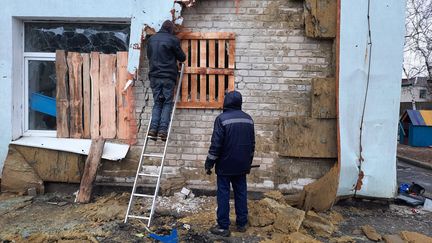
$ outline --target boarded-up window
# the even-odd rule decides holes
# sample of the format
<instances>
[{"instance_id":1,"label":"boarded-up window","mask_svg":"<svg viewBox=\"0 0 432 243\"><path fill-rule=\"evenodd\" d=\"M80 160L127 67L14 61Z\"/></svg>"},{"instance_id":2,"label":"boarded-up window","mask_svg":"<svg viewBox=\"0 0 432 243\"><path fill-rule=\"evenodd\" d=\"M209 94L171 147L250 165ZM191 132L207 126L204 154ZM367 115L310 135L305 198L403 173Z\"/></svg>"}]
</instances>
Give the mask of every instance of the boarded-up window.
<instances>
[{"instance_id":1,"label":"boarded-up window","mask_svg":"<svg viewBox=\"0 0 432 243\"><path fill-rule=\"evenodd\" d=\"M223 107L223 101L225 92L234 90L235 45L235 34L228 32L207 33L193 32L181 33L177 36L181 39L181 45L183 50L187 56L184 79L182 83L181 98L177 108L210 108L219 109Z\"/></svg>"},{"instance_id":2,"label":"boarded-up window","mask_svg":"<svg viewBox=\"0 0 432 243\"><path fill-rule=\"evenodd\" d=\"M134 116L134 98L131 88L123 92L123 88L126 84L128 75L127 66L128 52L119 52L116 54L101 54L97 52L85 53L70 52L66 54L64 51L56 51L56 58L57 91L56 102L57 130L57 137L68 138L95 138L99 136L109 139L115 138L125 140L132 145L136 140L136 122Z\"/></svg>"}]
</instances>

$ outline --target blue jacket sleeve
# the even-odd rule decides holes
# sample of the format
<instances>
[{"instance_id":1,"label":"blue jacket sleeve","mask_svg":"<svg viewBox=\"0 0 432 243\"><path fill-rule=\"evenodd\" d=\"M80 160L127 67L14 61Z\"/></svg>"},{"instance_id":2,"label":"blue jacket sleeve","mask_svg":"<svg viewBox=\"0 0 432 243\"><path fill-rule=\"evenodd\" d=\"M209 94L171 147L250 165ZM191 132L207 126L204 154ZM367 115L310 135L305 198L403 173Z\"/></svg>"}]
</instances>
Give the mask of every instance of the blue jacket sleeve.
<instances>
[{"instance_id":1,"label":"blue jacket sleeve","mask_svg":"<svg viewBox=\"0 0 432 243\"><path fill-rule=\"evenodd\" d=\"M224 128L221 121L219 117L218 116L215 120L214 124L213 135L212 133L211 143L208 154L207 159L208 163L210 163L212 167L217 161L221 155L222 151L223 143L225 134L224 133Z\"/></svg>"}]
</instances>

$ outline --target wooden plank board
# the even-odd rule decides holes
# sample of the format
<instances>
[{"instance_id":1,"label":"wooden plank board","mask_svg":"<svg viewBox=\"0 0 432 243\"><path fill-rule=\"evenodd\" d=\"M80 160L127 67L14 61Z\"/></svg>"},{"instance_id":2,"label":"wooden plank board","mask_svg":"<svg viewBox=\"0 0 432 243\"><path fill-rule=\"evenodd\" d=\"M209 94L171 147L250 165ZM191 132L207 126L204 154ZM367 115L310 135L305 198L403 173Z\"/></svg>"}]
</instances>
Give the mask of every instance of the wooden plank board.
<instances>
[{"instance_id":1,"label":"wooden plank board","mask_svg":"<svg viewBox=\"0 0 432 243\"><path fill-rule=\"evenodd\" d=\"M91 52L91 65L90 69L91 87L91 114L90 127L91 138L95 139L95 138L99 137L100 117L99 113L100 109L100 102L99 89L100 85L99 76L99 53L97 52Z\"/></svg>"},{"instance_id":2,"label":"wooden plank board","mask_svg":"<svg viewBox=\"0 0 432 243\"><path fill-rule=\"evenodd\" d=\"M182 84L181 97L181 101L183 102L187 102L189 94L188 93L189 79L189 75L185 74L183 77ZM185 66L189 65L188 64L189 43L189 40L183 40L182 39L181 44L182 49L186 55Z\"/></svg>"},{"instance_id":3,"label":"wooden plank board","mask_svg":"<svg viewBox=\"0 0 432 243\"><path fill-rule=\"evenodd\" d=\"M124 88L127 82L128 73L127 68L127 64L128 52L117 52L117 85L116 89L117 99L117 139L129 139L130 129L129 125L130 113L129 115L130 110L128 102L126 98L126 92L123 92L123 88Z\"/></svg>"},{"instance_id":4,"label":"wooden plank board","mask_svg":"<svg viewBox=\"0 0 432 243\"><path fill-rule=\"evenodd\" d=\"M188 74L195 74L206 75L204 74L213 75L234 75L234 69L223 68L219 68L201 67L185 67L185 73Z\"/></svg>"},{"instance_id":5,"label":"wooden plank board","mask_svg":"<svg viewBox=\"0 0 432 243\"><path fill-rule=\"evenodd\" d=\"M191 67L197 67L198 63L198 40L191 40ZM196 102L197 100L197 88L198 90L197 83L197 75L193 74L191 76L191 100L192 102Z\"/></svg>"},{"instance_id":6,"label":"wooden plank board","mask_svg":"<svg viewBox=\"0 0 432 243\"><path fill-rule=\"evenodd\" d=\"M105 143L105 139L100 137L92 142L89 153L85 163L84 172L81 180L80 187L77 197L77 203L86 203L90 202L93 184L96 178L97 171L100 163L103 150Z\"/></svg>"},{"instance_id":7,"label":"wooden plank board","mask_svg":"<svg viewBox=\"0 0 432 243\"><path fill-rule=\"evenodd\" d=\"M235 40L229 40L229 46L228 57L229 59L228 64L228 68L233 69L235 68Z\"/></svg>"},{"instance_id":8,"label":"wooden plank board","mask_svg":"<svg viewBox=\"0 0 432 243\"><path fill-rule=\"evenodd\" d=\"M225 68L225 40L219 40L218 51L218 68ZM218 101L219 103L223 103L225 88L225 75L218 75Z\"/></svg>"},{"instance_id":9,"label":"wooden plank board","mask_svg":"<svg viewBox=\"0 0 432 243\"><path fill-rule=\"evenodd\" d=\"M69 138L69 103L68 94L67 75L67 70L66 55L64 50L56 50L56 78L57 82L56 89L56 115L57 133L57 137L62 138Z\"/></svg>"},{"instance_id":10,"label":"wooden plank board","mask_svg":"<svg viewBox=\"0 0 432 243\"><path fill-rule=\"evenodd\" d=\"M299 157L322 158L337 158L337 138L336 119L317 119L306 117L284 117L280 118L279 129L279 139L278 143L279 155L284 156Z\"/></svg>"},{"instance_id":11,"label":"wooden plank board","mask_svg":"<svg viewBox=\"0 0 432 243\"><path fill-rule=\"evenodd\" d=\"M235 89L235 77L233 75L229 75L228 78L228 91L234 91Z\"/></svg>"},{"instance_id":12,"label":"wooden plank board","mask_svg":"<svg viewBox=\"0 0 432 243\"><path fill-rule=\"evenodd\" d=\"M207 78L206 74L201 74L200 77L200 101L203 102L207 102ZM207 41L205 40L200 40L200 67L207 67Z\"/></svg>"},{"instance_id":13,"label":"wooden plank board","mask_svg":"<svg viewBox=\"0 0 432 243\"><path fill-rule=\"evenodd\" d=\"M223 108L223 103L216 102L210 103L204 103L197 101L198 102L194 102L188 101L190 102L179 102L177 105L178 108L182 108L201 109L219 109Z\"/></svg>"},{"instance_id":14,"label":"wooden plank board","mask_svg":"<svg viewBox=\"0 0 432 243\"><path fill-rule=\"evenodd\" d=\"M83 114L83 137L86 138L90 138L90 131L91 109L91 94L90 73L90 54L86 53L82 53L83 63L83 109L84 107Z\"/></svg>"},{"instance_id":15,"label":"wooden plank board","mask_svg":"<svg viewBox=\"0 0 432 243\"><path fill-rule=\"evenodd\" d=\"M313 118L336 118L336 83L335 78L316 78L312 80L312 85L311 108L311 114Z\"/></svg>"},{"instance_id":16,"label":"wooden plank board","mask_svg":"<svg viewBox=\"0 0 432 243\"><path fill-rule=\"evenodd\" d=\"M100 133L102 137L107 139L116 137L116 90L115 69L116 55L110 54L100 54L100 87L99 91L100 97Z\"/></svg>"},{"instance_id":17,"label":"wooden plank board","mask_svg":"<svg viewBox=\"0 0 432 243\"><path fill-rule=\"evenodd\" d=\"M201 40L204 39L208 40L212 39L216 40L227 39L235 39L235 33L233 32L206 32L208 33L200 32L184 32L177 34L177 36L180 39Z\"/></svg>"},{"instance_id":18,"label":"wooden plank board","mask_svg":"<svg viewBox=\"0 0 432 243\"><path fill-rule=\"evenodd\" d=\"M69 81L70 103L70 138L81 138L83 133L82 114L82 58L80 54L75 52L68 53L67 60L69 72Z\"/></svg>"},{"instance_id":19,"label":"wooden plank board","mask_svg":"<svg viewBox=\"0 0 432 243\"><path fill-rule=\"evenodd\" d=\"M215 64L216 58L216 51L215 40L209 40L209 55L208 62L209 69L217 67L216 66L216 62ZM215 75L209 74L209 102L211 103L216 101L215 98L216 96L215 91L216 93L215 84Z\"/></svg>"}]
</instances>

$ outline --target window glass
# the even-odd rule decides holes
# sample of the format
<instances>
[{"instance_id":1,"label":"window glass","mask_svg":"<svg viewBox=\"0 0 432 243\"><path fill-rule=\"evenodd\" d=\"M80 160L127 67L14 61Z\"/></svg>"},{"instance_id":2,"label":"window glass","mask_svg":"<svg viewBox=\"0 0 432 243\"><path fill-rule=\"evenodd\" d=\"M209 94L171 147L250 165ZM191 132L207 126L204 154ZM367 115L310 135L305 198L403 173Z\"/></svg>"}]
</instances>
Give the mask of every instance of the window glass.
<instances>
[{"instance_id":1,"label":"window glass","mask_svg":"<svg viewBox=\"0 0 432 243\"><path fill-rule=\"evenodd\" d=\"M426 91L428 91L423 89L421 90L420 91L419 98L425 99L426 97Z\"/></svg>"},{"instance_id":2,"label":"window glass","mask_svg":"<svg viewBox=\"0 0 432 243\"><path fill-rule=\"evenodd\" d=\"M128 51L130 29L130 25L126 24L112 24L80 23L30 23L25 23L25 52L54 52L59 49L69 51L83 52L87 53L92 51L96 51L104 53L115 53L119 51Z\"/></svg>"},{"instance_id":3,"label":"window glass","mask_svg":"<svg viewBox=\"0 0 432 243\"><path fill-rule=\"evenodd\" d=\"M56 125L55 110L56 104L55 100L56 94L56 86L55 63L54 61L38 60L28 60L28 91L29 103L28 126L29 130L56 130Z\"/></svg>"}]
</instances>

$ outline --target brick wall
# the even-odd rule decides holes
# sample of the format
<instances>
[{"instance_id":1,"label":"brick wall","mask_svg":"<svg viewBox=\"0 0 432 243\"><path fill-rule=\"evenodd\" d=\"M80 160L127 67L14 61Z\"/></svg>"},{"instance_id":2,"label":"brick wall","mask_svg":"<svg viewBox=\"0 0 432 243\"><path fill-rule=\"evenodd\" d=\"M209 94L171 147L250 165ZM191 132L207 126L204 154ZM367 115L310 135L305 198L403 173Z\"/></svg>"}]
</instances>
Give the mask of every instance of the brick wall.
<instances>
[{"instance_id":1,"label":"brick wall","mask_svg":"<svg viewBox=\"0 0 432 243\"><path fill-rule=\"evenodd\" d=\"M249 178L249 187L256 189L281 189L289 191L300 189L302 185L309 183L312 179L321 177L334 162L333 160L311 159L297 159L278 156L277 149L278 121L280 116L310 116L311 77L326 77L332 75L332 40L316 40L305 37L303 18L303 1L290 0L241 0L237 9L233 0L200 0L195 7L187 9L183 12L185 31L202 32L214 32L223 31L236 33L236 66L235 77L236 89L243 94L243 110L251 115L255 121L256 137L257 143L254 164L261 164L260 169L254 169ZM207 154L214 120L221 110L205 110L183 109L177 110L167 156L167 166L165 170L167 177L185 178L192 187L213 187L215 178L204 175L203 164ZM146 130L153 100L149 97L146 108L142 109L146 102L146 95L151 96L147 74L147 64L144 59L140 71L141 82L136 83L137 116L141 118L141 128L139 138L139 146L143 141L143 134ZM129 163L135 165L140 147L134 147L128 157Z\"/></svg>"}]
</instances>

